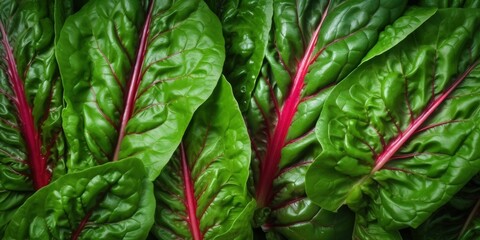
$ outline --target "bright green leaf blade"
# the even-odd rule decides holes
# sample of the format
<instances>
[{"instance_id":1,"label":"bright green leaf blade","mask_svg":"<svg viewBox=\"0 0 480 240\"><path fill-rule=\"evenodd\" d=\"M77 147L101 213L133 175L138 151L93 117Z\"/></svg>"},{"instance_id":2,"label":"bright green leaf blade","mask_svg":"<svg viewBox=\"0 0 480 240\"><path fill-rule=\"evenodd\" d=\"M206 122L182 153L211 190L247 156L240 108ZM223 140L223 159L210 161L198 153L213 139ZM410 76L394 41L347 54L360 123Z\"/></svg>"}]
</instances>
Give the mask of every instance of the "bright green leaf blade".
<instances>
[{"instance_id":1,"label":"bright green leaf blade","mask_svg":"<svg viewBox=\"0 0 480 240\"><path fill-rule=\"evenodd\" d=\"M154 204L153 185L148 179L142 163L137 160L126 160L106 164L75 173L65 175L32 195L17 211L7 229L5 239L124 239L145 239L154 221Z\"/></svg>"},{"instance_id":2,"label":"bright green leaf blade","mask_svg":"<svg viewBox=\"0 0 480 240\"><path fill-rule=\"evenodd\" d=\"M139 0L93 0L83 6L81 10L67 19L57 46L59 63L65 90L66 109L63 113L66 136L69 145L68 168L75 171L116 159L141 159L145 164L150 179L155 179L177 147L194 111L206 100L213 90L219 78L224 58L224 44L219 21L203 2L195 0L189 1L155 1L147 6L142 6Z\"/></svg>"},{"instance_id":3,"label":"bright green leaf blade","mask_svg":"<svg viewBox=\"0 0 480 240\"><path fill-rule=\"evenodd\" d=\"M362 63L367 61L387 51L398 44L424 23L426 21L436 13L437 9L433 8L423 8L411 7L399 18L391 25L387 26L384 31L380 33L379 38L376 44L367 54L363 59Z\"/></svg>"},{"instance_id":4,"label":"bright green leaf blade","mask_svg":"<svg viewBox=\"0 0 480 240\"><path fill-rule=\"evenodd\" d=\"M155 195L157 200L156 217L155 224L152 230L159 239L198 239L199 235L206 239L252 239L250 223L256 203L249 197L246 184L248 179L250 159L249 137L238 106L234 99L231 87L226 80L222 79L208 100L196 112L185 134L180 147L155 182Z\"/></svg>"},{"instance_id":5,"label":"bright green leaf blade","mask_svg":"<svg viewBox=\"0 0 480 240\"><path fill-rule=\"evenodd\" d=\"M476 10L453 9L441 10L402 42L386 53L371 60L360 67L332 91L327 100L317 125L317 136L325 151L310 168L307 174L307 194L317 203L326 209L335 210L344 204L369 216L369 221L377 220L379 225L388 230L395 230L409 226L417 227L437 209L445 203L480 170L480 108L478 104L480 93L480 34L477 30L480 26L480 12Z\"/></svg>"},{"instance_id":6,"label":"bright green leaf blade","mask_svg":"<svg viewBox=\"0 0 480 240\"><path fill-rule=\"evenodd\" d=\"M272 0L240 0L229 1L207 0L206 2L210 7L219 17L222 23L223 33L225 37L226 60L223 73L225 74L227 79L232 85L234 94L239 103L241 111L245 111L248 107L252 92L263 62L266 50L272 19Z\"/></svg>"},{"instance_id":7,"label":"bright green leaf blade","mask_svg":"<svg viewBox=\"0 0 480 240\"><path fill-rule=\"evenodd\" d=\"M359 65L362 59L374 45L384 27L393 22L404 10L407 1L361 1L357 0L341 1L308 1L278 0L273 2L273 18L266 58L252 96L249 109L245 114L252 141L253 156L252 169L252 181L258 205L256 224L263 225L263 229L270 231L269 236L279 238L302 239L306 238L321 239L329 234L329 226L333 233L336 226L331 226L331 214L323 215L323 211L305 196L305 174L309 166L322 150L314 135L314 126L320 114L324 100L331 87L340 81ZM350 234L347 229L344 234Z\"/></svg>"}]
</instances>

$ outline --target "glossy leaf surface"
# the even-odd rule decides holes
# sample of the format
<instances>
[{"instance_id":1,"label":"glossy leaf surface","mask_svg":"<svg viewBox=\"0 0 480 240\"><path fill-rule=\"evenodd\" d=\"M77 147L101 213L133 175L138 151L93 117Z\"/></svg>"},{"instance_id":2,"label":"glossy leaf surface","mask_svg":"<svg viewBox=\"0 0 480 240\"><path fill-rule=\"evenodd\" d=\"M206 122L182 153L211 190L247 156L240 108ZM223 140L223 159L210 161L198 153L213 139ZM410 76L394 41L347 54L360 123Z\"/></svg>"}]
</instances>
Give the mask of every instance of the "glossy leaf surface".
<instances>
[{"instance_id":1,"label":"glossy leaf surface","mask_svg":"<svg viewBox=\"0 0 480 240\"><path fill-rule=\"evenodd\" d=\"M226 80L222 79L210 98L201 106L195 114L183 138L181 145L155 182L155 194L157 201L155 225L152 232L160 239L252 239L250 223L254 211L255 203L248 194L247 187L250 159L249 137L238 106L234 99L231 87Z\"/></svg>"},{"instance_id":2,"label":"glossy leaf surface","mask_svg":"<svg viewBox=\"0 0 480 240\"><path fill-rule=\"evenodd\" d=\"M61 130L62 90L54 54L55 29L61 27L62 21L55 17L54 10L62 11L62 6L55 1L14 1L6 0L0 2L0 203L0 238L3 234L3 231L11 216L33 191L46 185L52 177L55 178L63 173L63 160L64 148Z\"/></svg>"},{"instance_id":3,"label":"glossy leaf surface","mask_svg":"<svg viewBox=\"0 0 480 240\"><path fill-rule=\"evenodd\" d=\"M329 95L317 125L316 133L324 151L307 172L307 194L324 209L335 210L345 204L356 211L362 218L357 218L357 224L368 225L377 223L388 231L395 230L409 226L417 227L437 209L445 203L480 170L480 109L478 104L480 93L480 31L480 13L476 10L449 9L440 11L393 49L365 63L334 89Z\"/></svg>"},{"instance_id":4,"label":"glossy leaf surface","mask_svg":"<svg viewBox=\"0 0 480 240\"><path fill-rule=\"evenodd\" d=\"M423 24L431 17L436 13L437 9L435 8L424 8L410 7L404 12L402 16L398 18L395 22L388 26L380 33L378 41L362 60L362 63L367 61L375 57L384 53L392 48L402 41L414 31Z\"/></svg>"},{"instance_id":5,"label":"glossy leaf surface","mask_svg":"<svg viewBox=\"0 0 480 240\"><path fill-rule=\"evenodd\" d=\"M472 224L466 231L463 235L461 235L459 239L462 240L478 239L480 236L480 218L476 218L472 223Z\"/></svg>"},{"instance_id":6,"label":"glossy leaf surface","mask_svg":"<svg viewBox=\"0 0 480 240\"><path fill-rule=\"evenodd\" d=\"M153 223L154 207L153 185L148 179L142 163L138 160L128 160L119 162L110 163L83 171L66 175L33 194L17 211L7 229L5 239L113 239L144 239Z\"/></svg>"},{"instance_id":7,"label":"glossy leaf surface","mask_svg":"<svg viewBox=\"0 0 480 240\"><path fill-rule=\"evenodd\" d=\"M230 1L208 0L206 2L210 7L219 17L222 23L223 31L225 37L226 59L223 72L226 76L228 81L232 84L234 94L243 112L247 109L253 90L263 62L267 45L272 19L272 0L236 0Z\"/></svg>"},{"instance_id":8,"label":"glossy leaf surface","mask_svg":"<svg viewBox=\"0 0 480 240\"><path fill-rule=\"evenodd\" d=\"M411 232L412 238L419 240L431 240L438 239L453 240L461 238L463 235L467 235L468 230L471 228L475 228L474 220L480 217L480 175L478 174L466 185L446 204L439 209L421 225L416 229L412 229ZM466 238L469 239L476 239L474 238Z\"/></svg>"},{"instance_id":9,"label":"glossy leaf surface","mask_svg":"<svg viewBox=\"0 0 480 240\"><path fill-rule=\"evenodd\" d=\"M444 8L480 8L480 1L478 0L427 0L422 0L417 2L417 4L421 6L435 7Z\"/></svg>"},{"instance_id":10,"label":"glossy leaf surface","mask_svg":"<svg viewBox=\"0 0 480 240\"><path fill-rule=\"evenodd\" d=\"M206 100L213 90L220 76L224 55L221 27L216 17L202 1L152 1L143 7L140 0L114 0L110 1L94 0L83 6L81 10L67 19L57 46L59 63L65 90L66 109L63 113L64 121L63 125L69 146L67 167L71 170L75 171L113 160L132 159L141 159L145 164L150 179L155 179L177 147L194 111Z\"/></svg>"},{"instance_id":11,"label":"glossy leaf surface","mask_svg":"<svg viewBox=\"0 0 480 240\"><path fill-rule=\"evenodd\" d=\"M346 234L335 236L341 239L350 236L350 226L346 223L340 231L330 224L336 216L329 212L321 210L306 197L304 186L304 176L308 167L321 150L313 131L316 120L320 113L326 94L333 85L340 81L354 69L375 43L381 30L399 16L404 10L405 1L305 1L279 0L273 2L273 20L270 38L264 65L254 91L246 117L253 148L252 181L255 186L255 194L259 208L256 218L257 223L270 233L270 238L283 239L323 238L332 233L341 233Z\"/></svg>"}]
</instances>

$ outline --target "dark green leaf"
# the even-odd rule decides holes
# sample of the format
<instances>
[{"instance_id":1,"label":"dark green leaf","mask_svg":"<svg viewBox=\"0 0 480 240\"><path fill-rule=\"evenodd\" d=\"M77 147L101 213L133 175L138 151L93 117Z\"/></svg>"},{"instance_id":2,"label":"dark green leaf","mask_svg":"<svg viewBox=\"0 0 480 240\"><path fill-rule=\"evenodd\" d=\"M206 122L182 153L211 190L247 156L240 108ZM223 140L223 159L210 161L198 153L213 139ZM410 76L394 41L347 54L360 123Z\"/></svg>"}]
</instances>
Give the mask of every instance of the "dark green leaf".
<instances>
[{"instance_id":1,"label":"dark green leaf","mask_svg":"<svg viewBox=\"0 0 480 240\"><path fill-rule=\"evenodd\" d=\"M478 0L421 0L415 3L418 5L431 7L448 8L480 8L480 1Z\"/></svg>"},{"instance_id":2,"label":"dark green leaf","mask_svg":"<svg viewBox=\"0 0 480 240\"><path fill-rule=\"evenodd\" d=\"M63 163L64 147L60 115L62 108L62 92L61 83L59 79L54 50L55 30L61 27L62 19L55 16L54 11L61 11L62 7L58 1L38 0L34 1L28 0L19 1L5 0L0 2L0 174L0 238L3 234L4 228L11 216L33 191L46 185L52 177L63 174Z\"/></svg>"},{"instance_id":3,"label":"dark green leaf","mask_svg":"<svg viewBox=\"0 0 480 240\"><path fill-rule=\"evenodd\" d=\"M235 97L239 103L241 110L244 111L248 108L249 100L251 97L254 86L262 65L268 41L268 33L271 28L272 16L272 0L230 0L232 1L207 0L206 2L221 20L225 39L226 55L227 53L224 69L227 79L232 85Z\"/></svg>"},{"instance_id":4,"label":"dark green leaf","mask_svg":"<svg viewBox=\"0 0 480 240\"><path fill-rule=\"evenodd\" d=\"M478 174L473 179L446 204L429 217L425 222L416 229L411 230L413 238L420 240L434 240L438 239L449 240L454 240L459 238L462 231L465 232L472 224L472 220L475 219L480 212L478 208L480 203L480 175Z\"/></svg>"},{"instance_id":5,"label":"dark green leaf","mask_svg":"<svg viewBox=\"0 0 480 240\"><path fill-rule=\"evenodd\" d=\"M459 240L466 240L479 239L480 237L480 218L476 218L472 223L472 224L466 231L462 236L460 236Z\"/></svg>"}]
</instances>

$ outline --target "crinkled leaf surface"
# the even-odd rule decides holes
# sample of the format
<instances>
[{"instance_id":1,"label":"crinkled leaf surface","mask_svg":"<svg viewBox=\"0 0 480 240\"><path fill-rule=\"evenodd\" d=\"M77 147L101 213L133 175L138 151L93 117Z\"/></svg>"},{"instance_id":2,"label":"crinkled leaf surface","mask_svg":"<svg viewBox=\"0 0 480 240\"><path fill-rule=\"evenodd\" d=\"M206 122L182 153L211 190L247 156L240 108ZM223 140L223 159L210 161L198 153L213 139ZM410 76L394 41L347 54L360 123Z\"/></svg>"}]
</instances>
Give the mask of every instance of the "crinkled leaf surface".
<instances>
[{"instance_id":1,"label":"crinkled leaf surface","mask_svg":"<svg viewBox=\"0 0 480 240\"><path fill-rule=\"evenodd\" d=\"M235 100L230 86L226 80L222 79L210 98L201 106L195 114L183 138L181 145L155 182L155 194L157 202L155 224L152 230L159 239L252 239L250 223L256 203L248 196L247 181L249 172L250 156L249 137L241 113Z\"/></svg>"},{"instance_id":2,"label":"crinkled leaf surface","mask_svg":"<svg viewBox=\"0 0 480 240\"><path fill-rule=\"evenodd\" d=\"M142 6L139 0L93 0L83 6L81 10L67 19L57 46L60 70L65 89L64 96L67 105L63 113L64 121L63 125L69 147L67 165L70 170L74 171L110 161L133 158L142 160L146 166L150 179L155 179L177 147L194 111L206 100L213 90L219 78L224 58L223 39L219 21L203 2L194 0L190 1L150 1L148 5Z\"/></svg>"},{"instance_id":3,"label":"crinkled leaf surface","mask_svg":"<svg viewBox=\"0 0 480 240\"><path fill-rule=\"evenodd\" d=\"M62 6L58 2L43 0L31 1L27 0L21 1L4 0L0 2L0 203L0 238L3 234L3 231L11 216L33 191L46 185L52 177L52 170L55 178L57 174L62 174L64 146L62 137L60 113L62 108L61 87L54 53L55 29L61 26L62 21L54 16L54 11L62 11Z\"/></svg>"},{"instance_id":4,"label":"crinkled leaf surface","mask_svg":"<svg viewBox=\"0 0 480 240\"><path fill-rule=\"evenodd\" d=\"M357 216L357 224L379 224L387 230L395 230L408 226L417 227L437 209L445 203L480 170L480 110L478 103L480 99L480 31L480 12L476 10L450 9L440 11L398 45L386 53L362 65L330 93L318 122L316 133L324 151L308 171L306 188L309 196L324 209L335 210L346 203L363 217L361 222Z\"/></svg>"},{"instance_id":5,"label":"crinkled leaf surface","mask_svg":"<svg viewBox=\"0 0 480 240\"><path fill-rule=\"evenodd\" d=\"M411 229L411 234L414 239L423 240L431 240L440 239L451 240L458 239L462 233L465 233L469 227L474 225L472 223L474 219L478 217L480 204L480 174L477 174L474 178L461 189L452 199L433 214L421 225L416 229Z\"/></svg>"},{"instance_id":6,"label":"crinkled leaf surface","mask_svg":"<svg viewBox=\"0 0 480 240\"><path fill-rule=\"evenodd\" d=\"M87 239L145 239L153 223L154 211L155 206L153 192L153 184L148 180L146 172L141 161L134 159L110 163L88 169L80 172L68 174L55 181L33 194L16 212L8 226L4 239Z\"/></svg>"},{"instance_id":7,"label":"crinkled leaf surface","mask_svg":"<svg viewBox=\"0 0 480 240\"><path fill-rule=\"evenodd\" d=\"M234 0L230 1L216 0L207 0L206 2L210 7L219 17L222 23L223 31L225 37L226 59L224 67L224 73L229 81L232 85L234 93L242 111L246 110L248 106L256 80L259 74L264 58L272 20L272 0Z\"/></svg>"},{"instance_id":8,"label":"crinkled leaf surface","mask_svg":"<svg viewBox=\"0 0 480 240\"><path fill-rule=\"evenodd\" d=\"M354 229L352 237L353 240L403 240L402 235L398 231L394 230L386 230L375 222L363 223L365 221L361 218L364 216L357 215L356 220L356 224L354 225Z\"/></svg>"},{"instance_id":9,"label":"crinkled leaf surface","mask_svg":"<svg viewBox=\"0 0 480 240\"><path fill-rule=\"evenodd\" d=\"M253 148L252 181L255 186L255 193L259 209L256 219L258 225L263 225L263 229L271 233L270 238L304 239L309 238L320 238L336 231L332 225L334 214L321 210L307 198L304 189L304 176L308 167L321 150L313 130L323 105L324 99L331 86L340 81L354 69L375 43L381 30L398 17L404 11L405 1L305 1L279 0L273 2L273 21L265 62L255 88L246 117ZM350 227L346 223L338 233L344 233L337 238L350 237Z\"/></svg>"},{"instance_id":10,"label":"crinkled leaf surface","mask_svg":"<svg viewBox=\"0 0 480 240\"><path fill-rule=\"evenodd\" d=\"M365 62L387 51L398 44L414 31L426 21L436 13L437 9L435 8L423 8L411 7L406 10L404 14L399 18L391 25L387 26L384 31L381 32L378 41L374 46L367 54L363 59L362 62Z\"/></svg>"}]
</instances>

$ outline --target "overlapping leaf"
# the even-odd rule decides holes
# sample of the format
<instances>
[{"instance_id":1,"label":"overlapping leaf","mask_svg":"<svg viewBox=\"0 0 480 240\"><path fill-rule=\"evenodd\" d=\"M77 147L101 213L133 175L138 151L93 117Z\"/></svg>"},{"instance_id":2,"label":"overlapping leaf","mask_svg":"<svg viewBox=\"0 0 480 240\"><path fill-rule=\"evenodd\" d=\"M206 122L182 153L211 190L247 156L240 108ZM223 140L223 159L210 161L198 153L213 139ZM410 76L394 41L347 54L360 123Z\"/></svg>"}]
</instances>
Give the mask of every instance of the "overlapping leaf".
<instances>
[{"instance_id":1,"label":"overlapping leaf","mask_svg":"<svg viewBox=\"0 0 480 240\"><path fill-rule=\"evenodd\" d=\"M480 1L476 0L453 0L449 1L437 0L421 0L416 3L417 5L422 6L432 7L445 8L480 8Z\"/></svg>"},{"instance_id":2,"label":"overlapping leaf","mask_svg":"<svg viewBox=\"0 0 480 240\"><path fill-rule=\"evenodd\" d=\"M210 95L220 76L224 55L221 27L216 17L203 2L197 0L187 1L151 1L143 6L141 1L133 0L93 0L88 3L78 12L67 20L60 36L57 55L65 89L64 96L67 106L63 113L65 134L69 145L67 165L70 170L74 171L110 161L133 158L142 160L147 168L150 179L155 179L177 147L194 112Z\"/></svg>"},{"instance_id":3,"label":"overlapping leaf","mask_svg":"<svg viewBox=\"0 0 480 240\"><path fill-rule=\"evenodd\" d=\"M452 199L433 214L421 225L416 229L409 231L412 238L420 240L437 239L453 240L461 238L469 229L475 226L474 219L479 218L480 208L480 176L478 173L472 180L459 191Z\"/></svg>"},{"instance_id":4,"label":"overlapping leaf","mask_svg":"<svg viewBox=\"0 0 480 240\"><path fill-rule=\"evenodd\" d=\"M480 93L480 31L480 12L472 9L441 10L399 44L387 52L365 63L334 89L329 95L317 125L317 134L324 151L310 168L307 174L307 194L324 209L335 210L345 204L357 211L357 228L383 229L391 232L394 239L394 230L409 226L417 227L434 211L445 203L480 170L480 109L478 104Z\"/></svg>"},{"instance_id":5,"label":"overlapping leaf","mask_svg":"<svg viewBox=\"0 0 480 240\"><path fill-rule=\"evenodd\" d=\"M252 141L253 155L252 171L257 201L260 208L257 215L257 224L262 225L272 238L287 238L292 239L321 238L338 231L346 235L338 236L339 239L350 235L348 223L340 231L331 225L336 216L326 211L321 210L306 197L304 189L304 176L307 169L321 149L313 133L313 128L322 108L324 99L331 86L340 81L354 69L375 43L381 30L399 16L403 11L406 1L306 1L278 0L273 2L273 20L265 63L256 84L253 96L250 101L250 107L246 114L247 123Z\"/></svg>"},{"instance_id":6,"label":"overlapping leaf","mask_svg":"<svg viewBox=\"0 0 480 240\"><path fill-rule=\"evenodd\" d=\"M268 41L268 34L271 27L272 9L272 0L237 0L229 1L207 0L206 2L210 7L219 17L222 23L223 32L225 37L226 59L224 69L227 79L232 85L234 94L243 112L248 108L249 103L256 80L263 62Z\"/></svg>"},{"instance_id":7,"label":"overlapping leaf","mask_svg":"<svg viewBox=\"0 0 480 240\"><path fill-rule=\"evenodd\" d=\"M58 173L62 175L64 147L61 130L62 90L57 68L54 52L55 30L61 27L62 19L54 15L58 11L64 11L63 5L56 1L31 0L17 1L0 1L0 174L0 238L3 234L3 231L11 216L33 191L46 185L52 177L52 170L54 179Z\"/></svg>"},{"instance_id":8,"label":"overlapping leaf","mask_svg":"<svg viewBox=\"0 0 480 240\"><path fill-rule=\"evenodd\" d=\"M231 88L226 80L222 79L210 98L201 106L195 114L184 136L180 147L155 182L155 194L157 201L156 218L153 232L160 239L252 239L250 223L255 204L248 193L246 184L249 172L250 155L249 138L238 106L233 96Z\"/></svg>"},{"instance_id":9,"label":"overlapping leaf","mask_svg":"<svg viewBox=\"0 0 480 240\"><path fill-rule=\"evenodd\" d=\"M66 175L33 194L19 209L12 218L12 220L8 226L4 239L97 239L113 240L120 239L145 239L153 223L154 207L153 184L148 180L146 172L141 161L132 159L118 162L110 163L79 172Z\"/></svg>"}]
</instances>

